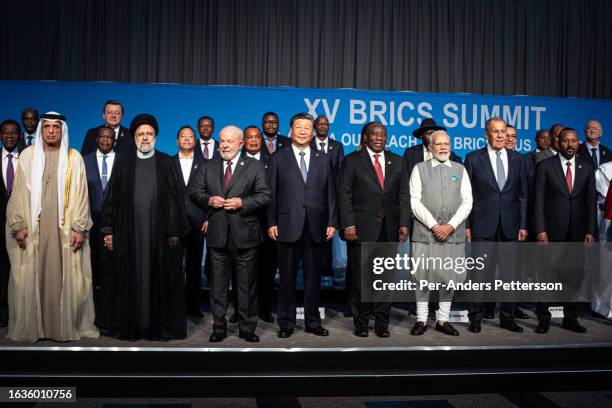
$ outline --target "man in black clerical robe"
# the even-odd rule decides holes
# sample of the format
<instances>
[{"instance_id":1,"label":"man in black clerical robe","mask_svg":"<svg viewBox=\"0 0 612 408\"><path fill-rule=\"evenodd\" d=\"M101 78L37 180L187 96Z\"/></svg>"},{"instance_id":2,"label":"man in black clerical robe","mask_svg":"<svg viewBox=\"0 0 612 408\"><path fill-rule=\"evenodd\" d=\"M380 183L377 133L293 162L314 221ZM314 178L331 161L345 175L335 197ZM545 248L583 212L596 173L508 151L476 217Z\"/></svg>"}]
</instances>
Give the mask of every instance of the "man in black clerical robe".
<instances>
[{"instance_id":1,"label":"man in black clerical robe","mask_svg":"<svg viewBox=\"0 0 612 408\"><path fill-rule=\"evenodd\" d=\"M105 302L107 309L97 311L96 324L111 335L131 340L145 338L161 341L186 337L186 314L185 285L181 261L180 238L185 236L189 229L185 214L178 175L169 156L154 149L158 130L157 120L149 114L140 114L132 120L131 129L137 148L135 152L119 157L112 174L104 202L101 229L105 247L113 253L113 266L106 272L105 287L101 289L100 297L109 297L114 300Z\"/></svg>"}]
</instances>

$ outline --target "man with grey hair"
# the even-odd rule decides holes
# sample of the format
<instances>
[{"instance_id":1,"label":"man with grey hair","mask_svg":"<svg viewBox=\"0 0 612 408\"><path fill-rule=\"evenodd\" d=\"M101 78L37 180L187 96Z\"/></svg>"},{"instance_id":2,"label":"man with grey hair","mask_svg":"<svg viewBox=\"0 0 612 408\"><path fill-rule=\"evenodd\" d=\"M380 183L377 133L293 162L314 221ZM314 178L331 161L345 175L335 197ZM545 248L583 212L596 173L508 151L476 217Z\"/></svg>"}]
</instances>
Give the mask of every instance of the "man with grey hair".
<instances>
[{"instance_id":1,"label":"man with grey hair","mask_svg":"<svg viewBox=\"0 0 612 408\"><path fill-rule=\"evenodd\" d=\"M594 170L596 170L602 164L612 161L612 151L607 147L601 144L600 140L603 134L602 125L598 120L589 120L586 124L584 129L585 141L580 144L577 154L584 159L592 161Z\"/></svg>"},{"instance_id":2,"label":"man with grey hair","mask_svg":"<svg viewBox=\"0 0 612 408\"><path fill-rule=\"evenodd\" d=\"M208 210L207 242L212 264L210 296L214 321L210 342L221 342L227 337L226 320L230 271L235 269L239 330L239 337L249 342L258 342L259 338L255 333L258 320L257 293L257 249L263 238L258 214L271 200L271 192L266 183L265 169L263 163L255 159L239 155L244 142L242 130L235 126L227 126L219 132L219 151L221 157L211 159L198 172L191 196L192 201L200 207Z\"/></svg>"},{"instance_id":3,"label":"man with grey hair","mask_svg":"<svg viewBox=\"0 0 612 408\"><path fill-rule=\"evenodd\" d=\"M417 164L412 171L409 182L412 209L415 219L412 237L412 257L439 258L445 259L449 257L456 259L465 257L465 222L469 215L472 207L472 191L469 177L463 165L450 160L450 137L445 130L437 130L431 134L429 149L433 155L432 159ZM435 329L447 335L458 336L459 332L448 323L453 293L453 290L441 289L437 321ZM459 274L454 271L433 267L431 268L418 268L414 275L416 279L423 279L433 283L447 283L451 280L458 282L465 278L465 273ZM417 321L411 331L411 335L423 335L427 329L429 290L417 290Z\"/></svg>"}]
</instances>

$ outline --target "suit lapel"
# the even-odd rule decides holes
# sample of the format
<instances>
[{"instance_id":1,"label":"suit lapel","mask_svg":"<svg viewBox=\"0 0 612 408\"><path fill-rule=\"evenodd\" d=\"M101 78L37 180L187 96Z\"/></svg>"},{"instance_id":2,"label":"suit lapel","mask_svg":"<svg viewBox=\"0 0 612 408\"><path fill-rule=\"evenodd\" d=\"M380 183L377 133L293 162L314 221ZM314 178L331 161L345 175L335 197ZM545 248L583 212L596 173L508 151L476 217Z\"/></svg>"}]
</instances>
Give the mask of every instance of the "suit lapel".
<instances>
[{"instance_id":1,"label":"suit lapel","mask_svg":"<svg viewBox=\"0 0 612 408\"><path fill-rule=\"evenodd\" d=\"M507 151L508 167L507 177L502 191L507 190L511 185L514 180L514 172L515 166L516 166L520 164L516 156Z\"/></svg>"},{"instance_id":2,"label":"suit lapel","mask_svg":"<svg viewBox=\"0 0 612 408\"><path fill-rule=\"evenodd\" d=\"M298 173L297 174L299 178L303 183L303 178L300 170L299 165L293 151L293 149L290 145L289 147L280 151L281 154L284 154L290 168L294 169L294 171ZM311 156L312 154L313 153L311 149ZM279 154L278 152L274 154Z\"/></svg>"},{"instance_id":3,"label":"suit lapel","mask_svg":"<svg viewBox=\"0 0 612 408\"><path fill-rule=\"evenodd\" d=\"M401 161L397 161L396 158L389 155L385 155L385 168L384 187L384 191L389 191L390 187L391 187L390 183L392 182L392 174L394 174L394 170L398 163L401 164Z\"/></svg>"},{"instance_id":4,"label":"suit lapel","mask_svg":"<svg viewBox=\"0 0 612 408\"><path fill-rule=\"evenodd\" d=\"M103 196L106 190L102 188L101 175L101 170L98 165L97 154L96 152L92 157L93 161L92 165L94 170L95 168L95 173L96 177L95 178L96 188L97 188L102 192ZM108 188L108 181L110 181L110 175L108 175L107 186Z\"/></svg>"},{"instance_id":5,"label":"suit lapel","mask_svg":"<svg viewBox=\"0 0 612 408\"><path fill-rule=\"evenodd\" d=\"M500 192L499 187L489 156L488 150L486 147L482 150L481 151L480 158L483 163L482 163L487 172L489 176L489 179L491 183L495 188L498 192L499 190Z\"/></svg>"},{"instance_id":6,"label":"suit lapel","mask_svg":"<svg viewBox=\"0 0 612 408\"><path fill-rule=\"evenodd\" d=\"M315 178L316 174L322 166L319 163L325 153L314 150L311 147L310 156L310 162L308 168L306 185L311 184ZM300 174L301 176L301 171Z\"/></svg>"},{"instance_id":7,"label":"suit lapel","mask_svg":"<svg viewBox=\"0 0 612 408\"><path fill-rule=\"evenodd\" d=\"M236 168L233 170L232 177L230 184L227 191L227 195L231 191L234 186L238 181L241 175L250 164L249 161L244 158L245 157L240 156L237 161L236 164Z\"/></svg>"},{"instance_id":8,"label":"suit lapel","mask_svg":"<svg viewBox=\"0 0 612 408\"><path fill-rule=\"evenodd\" d=\"M194 179L200 165L203 160L199 159L194 150L194 155L190 172L187 185L189 186L192 182ZM179 162L179 166L180 168L180 164Z\"/></svg>"},{"instance_id":9,"label":"suit lapel","mask_svg":"<svg viewBox=\"0 0 612 408\"><path fill-rule=\"evenodd\" d=\"M560 183L561 183L562 191L569 196L570 194L568 187L567 182L566 174L563 168L560 160L559 157L555 157L555 161L554 166L557 177ZM574 182L574 186L576 186L576 179ZM574 188L573 187L572 191L576 189Z\"/></svg>"},{"instance_id":10,"label":"suit lapel","mask_svg":"<svg viewBox=\"0 0 612 408\"><path fill-rule=\"evenodd\" d=\"M587 175L587 170L577 158L575 160L575 169L574 182L572 190L571 196L575 196L576 193L582 185Z\"/></svg>"}]
</instances>

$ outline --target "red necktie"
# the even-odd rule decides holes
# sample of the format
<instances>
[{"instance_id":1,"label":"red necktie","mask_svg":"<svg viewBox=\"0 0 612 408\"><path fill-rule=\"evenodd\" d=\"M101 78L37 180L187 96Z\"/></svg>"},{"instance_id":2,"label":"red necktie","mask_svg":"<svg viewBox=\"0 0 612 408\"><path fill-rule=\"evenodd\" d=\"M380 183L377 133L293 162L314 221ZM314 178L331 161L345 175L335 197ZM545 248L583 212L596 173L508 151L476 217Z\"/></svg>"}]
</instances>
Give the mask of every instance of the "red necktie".
<instances>
[{"instance_id":1,"label":"red necktie","mask_svg":"<svg viewBox=\"0 0 612 408\"><path fill-rule=\"evenodd\" d=\"M568 160L566 163L567 165L566 177L568 189L571 195L572 189L572 177L571 164Z\"/></svg>"},{"instance_id":2,"label":"red necktie","mask_svg":"<svg viewBox=\"0 0 612 408\"><path fill-rule=\"evenodd\" d=\"M384 191L384 177L382 169L382 167L379 160L380 154L374 154L374 165L375 171L377 175L378 180L381 187Z\"/></svg>"},{"instance_id":3,"label":"red necktie","mask_svg":"<svg viewBox=\"0 0 612 408\"><path fill-rule=\"evenodd\" d=\"M228 189L232 179L232 168L231 170L232 162L228 160L226 170L224 176L224 190L226 193Z\"/></svg>"}]
</instances>

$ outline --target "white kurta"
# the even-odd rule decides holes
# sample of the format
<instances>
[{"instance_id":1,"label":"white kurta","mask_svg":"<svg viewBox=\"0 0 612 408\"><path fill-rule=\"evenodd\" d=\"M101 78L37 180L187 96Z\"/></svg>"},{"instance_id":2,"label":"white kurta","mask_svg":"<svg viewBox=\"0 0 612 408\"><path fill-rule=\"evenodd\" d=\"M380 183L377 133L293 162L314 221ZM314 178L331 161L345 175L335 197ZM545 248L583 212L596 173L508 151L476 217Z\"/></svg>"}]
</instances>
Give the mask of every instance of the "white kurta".
<instances>
[{"instance_id":1,"label":"white kurta","mask_svg":"<svg viewBox=\"0 0 612 408\"><path fill-rule=\"evenodd\" d=\"M7 245L11 266L8 292L9 312L9 329L7 337L14 341L33 342L42 338L50 338L44 332L41 320L41 310L38 269L39 227L33 234L34 229L32 225L29 180L34 152L34 148L26 148L20 156L20 164L16 174L12 193L7 208L7 222L6 227ZM90 250L87 237L79 250L74 252L70 246L71 230L88 233L92 225L89 212L88 193L85 169L82 158L78 152L73 151L69 194L64 216L64 223L60 225L60 232L62 267L62 288L60 304L60 336L51 338L58 341L76 340L84 337L97 338L99 333L93 322L95 317L92 293ZM14 235L25 228L29 231L25 250L19 247ZM66 193L62 191L57 194Z\"/></svg>"}]
</instances>

